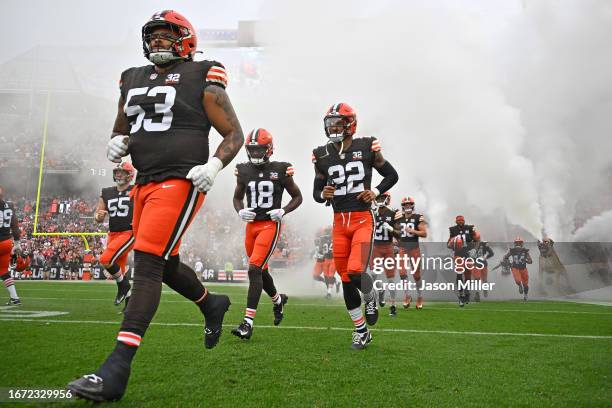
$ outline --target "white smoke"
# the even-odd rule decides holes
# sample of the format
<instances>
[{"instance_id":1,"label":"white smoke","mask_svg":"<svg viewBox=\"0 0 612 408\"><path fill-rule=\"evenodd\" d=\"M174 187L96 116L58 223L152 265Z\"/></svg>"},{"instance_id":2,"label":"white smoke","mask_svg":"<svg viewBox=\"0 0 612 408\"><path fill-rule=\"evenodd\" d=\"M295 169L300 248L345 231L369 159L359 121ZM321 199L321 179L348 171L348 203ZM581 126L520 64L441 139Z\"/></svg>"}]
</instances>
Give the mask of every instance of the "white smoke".
<instances>
[{"instance_id":1,"label":"white smoke","mask_svg":"<svg viewBox=\"0 0 612 408\"><path fill-rule=\"evenodd\" d=\"M572 238L573 241L582 242L612 242L612 210L610 210L600 215L592 217L587 223L575 232Z\"/></svg>"},{"instance_id":2,"label":"white smoke","mask_svg":"<svg viewBox=\"0 0 612 408\"><path fill-rule=\"evenodd\" d=\"M272 0L266 4L260 39L265 43L266 59L263 69L264 83L254 92L247 110L241 110L243 124L252 120L271 130L277 137L277 155L287 157L296 164L298 182L309 196L313 175L309 161L311 148L326 142L322 126L322 117L329 106L337 102L349 102L358 112L358 135L380 137L384 153L400 172L400 183L392 190L395 205L401 196L416 195L426 198L426 208L420 201L416 205L428 216L435 240L445 239L446 227L454 222L454 215L464 213L469 221L478 224L478 217L502 209L510 222L522 226L534 235L539 235L541 226L533 165L520 153L524 148L524 131L518 110L507 103L501 87L502 72L490 47L487 19L458 10L429 9L412 2L407 4L387 3L363 19L356 11L372 10L365 1L352 2L350 7L321 0L299 5ZM308 198L303 207L315 207Z\"/></svg>"},{"instance_id":3,"label":"white smoke","mask_svg":"<svg viewBox=\"0 0 612 408\"><path fill-rule=\"evenodd\" d=\"M612 164L612 144L609 140L612 111L612 55L608 52L609 40L612 36L612 3L605 0L563 1L544 1L525 2L524 11L510 28L508 48L512 56L506 88L512 102L520 109L528 142L524 152L534 163L537 175L537 182L546 233L558 240L571 239L577 208L578 201L597 203L596 208L610 208L610 202L602 203L602 197L610 197L609 169Z\"/></svg>"}]
</instances>

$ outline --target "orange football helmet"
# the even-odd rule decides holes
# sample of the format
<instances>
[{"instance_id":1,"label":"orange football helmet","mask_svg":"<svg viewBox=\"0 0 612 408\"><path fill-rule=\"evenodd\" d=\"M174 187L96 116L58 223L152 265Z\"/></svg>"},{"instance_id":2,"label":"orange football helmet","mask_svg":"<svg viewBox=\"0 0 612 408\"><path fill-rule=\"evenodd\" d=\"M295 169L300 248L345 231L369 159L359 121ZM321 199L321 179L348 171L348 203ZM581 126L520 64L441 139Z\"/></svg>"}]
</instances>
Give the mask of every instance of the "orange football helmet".
<instances>
[{"instance_id":1,"label":"orange football helmet","mask_svg":"<svg viewBox=\"0 0 612 408\"><path fill-rule=\"evenodd\" d=\"M247 153L250 162L256 165L262 164L268 161L273 152L273 138L270 132L262 128L256 128L249 133L245 141L245 146Z\"/></svg>"},{"instance_id":2,"label":"orange football helmet","mask_svg":"<svg viewBox=\"0 0 612 408\"><path fill-rule=\"evenodd\" d=\"M357 121L356 111L352 107L345 103L336 103L329 108L324 118L324 126L326 135L333 143L338 143L345 139L348 136L354 135L356 131Z\"/></svg>"}]
</instances>

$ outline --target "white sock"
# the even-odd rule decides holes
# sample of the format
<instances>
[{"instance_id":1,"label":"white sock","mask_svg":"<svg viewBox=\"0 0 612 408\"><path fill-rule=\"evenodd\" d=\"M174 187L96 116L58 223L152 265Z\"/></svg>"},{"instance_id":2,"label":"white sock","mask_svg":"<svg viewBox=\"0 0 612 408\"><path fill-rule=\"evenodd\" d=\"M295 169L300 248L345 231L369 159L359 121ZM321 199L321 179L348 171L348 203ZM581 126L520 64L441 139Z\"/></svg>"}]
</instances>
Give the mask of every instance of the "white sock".
<instances>
[{"instance_id":1,"label":"white sock","mask_svg":"<svg viewBox=\"0 0 612 408\"><path fill-rule=\"evenodd\" d=\"M120 270L117 274L113 275L112 275L115 280L117 283L121 283L123 280L123 275L121 271Z\"/></svg>"},{"instance_id":2,"label":"white sock","mask_svg":"<svg viewBox=\"0 0 612 408\"><path fill-rule=\"evenodd\" d=\"M16 290L15 285L10 285L12 286L7 287L8 293L9 291L10 298L15 299L19 299L19 297Z\"/></svg>"}]
</instances>

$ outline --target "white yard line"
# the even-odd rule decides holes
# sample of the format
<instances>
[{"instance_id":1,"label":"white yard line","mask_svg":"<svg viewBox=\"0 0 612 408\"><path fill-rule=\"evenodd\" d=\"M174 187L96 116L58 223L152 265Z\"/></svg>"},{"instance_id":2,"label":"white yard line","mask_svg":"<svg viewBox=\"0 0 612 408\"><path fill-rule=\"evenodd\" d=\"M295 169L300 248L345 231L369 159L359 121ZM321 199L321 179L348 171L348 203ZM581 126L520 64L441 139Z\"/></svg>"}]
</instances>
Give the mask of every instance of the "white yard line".
<instances>
[{"instance_id":1,"label":"white yard line","mask_svg":"<svg viewBox=\"0 0 612 408\"><path fill-rule=\"evenodd\" d=\"M399 329L370 329L374 332L385 333L403 333L426 334L464 335L477 336L504 336L527 337L573 338L578 339L612 340L612 336L581 335L559 334L529 333L495 332L459 331L437 330ZM6 318L0 318L0 321L12 321L42 323L46 324L57 323L114 325L118 326L120 323L116 321L78 320L54 320L32 319ZM267 329L305 330L324 331L331 330L340 331L353 331L353 328L345 327L298 326L281 326L257 325L256 328ZM194 323L174 323L152 322L151 325L173 327L202 327L202 324ZM228 327L231 325L223 325Z\"/></svg>"},{"instance_id":2,"label":"white yard line","mask_svg":"<svg viewBox=\"0 0 612 408\"><path fill-rule=\"evenodd\" d=\"M427 306L424 308L431 310L446 310L462 312L468 311L493 312L508 312L512 313L516 312L523 313L544 313L567 314L605 315L612 316L612 313L581 311L547 310L535 310L513 309L496 309L473 307L468 306L464 308L437 306L441 304L454 304L454 302L436 302L434 306ZM112 302L112 297L104 298L76 298L72 297L68 298L46 297L23 297L24 300L30 299L37 300L64 300L89 301ZM291 303L290 301L289 306L312 307L324 307L345 308L345 304L335 303L326 304L308 303ZM191 301L185 300L163 300L164 303L191 303ZM379 308L379 310L385 310L385 308Z\"/></svg>"}]
</instances>

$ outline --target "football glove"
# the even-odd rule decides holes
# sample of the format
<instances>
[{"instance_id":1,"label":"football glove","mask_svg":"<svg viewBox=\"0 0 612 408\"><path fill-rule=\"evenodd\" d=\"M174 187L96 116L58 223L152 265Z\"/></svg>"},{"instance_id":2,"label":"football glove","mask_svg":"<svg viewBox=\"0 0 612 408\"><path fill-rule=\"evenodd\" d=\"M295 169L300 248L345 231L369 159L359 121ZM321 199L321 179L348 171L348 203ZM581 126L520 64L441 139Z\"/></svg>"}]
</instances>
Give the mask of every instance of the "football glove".
<instances>
[{"instance_id":1,"label":"football glove","mask_svg":"<svg viewBox=\"0 0 612 408\"><path fill-rule=\"evenodd\" d=\"M121 158L128 155L128 141L129 137L124 135L118 135L111 138L107 144L107 158L111 161L117 163L121 163Z\"/></svg>"},{"instance_id":2,"label":"football glove","mask_svg":"<svg viewBox=\"0 0 612 408\"><path fill-rule=\"evenodd\" d=\"M268 211L267 214L270 215L271 220L276 222L280 222L285 213L286 212L282 209L275 209Z\"/></svg>"},{"instance_id":3,"label":"football glove","mask_svg":"<svg viewBox=\"0 0 612 408\"><path fill-rule=\"evenodd\" d=\"M256 213L250 208L245 208L240 210L238 214L243 221L247 222L251 222L255 219L256 215Z\"/></svg>"},{"instance_id":4,"label":"football glove","mask_svg":"<svg viewBox=\"0 0 612 408\"><path fill-rule=\"evenodd\" d=\"M221 160L216 157L212 157L206 164L193 167L187 174L186 178L192 181L193 185L201 192L206 192L210 190L218 173L223 167Z\"/></svg>"},{"instance_id":5,"label":"football glove","mask_svg":"<svg viewBox=\"0 0 612 408\"><path fill-rule=\"evenodd\" d=\"M391 225L386 222L385 221L382 225L383 229L388 230L386 231L393 232L394 230L394 229Z\"/></svg>"}]
</instances>

